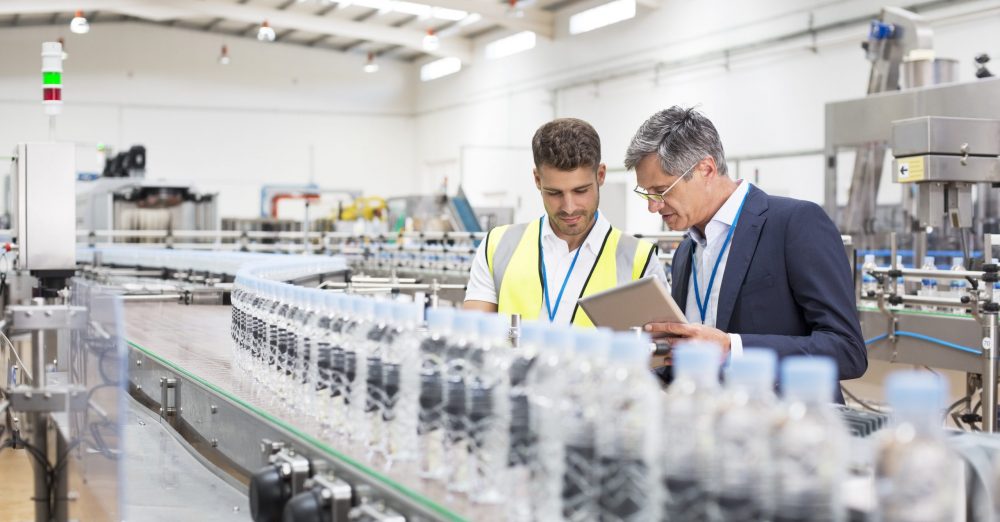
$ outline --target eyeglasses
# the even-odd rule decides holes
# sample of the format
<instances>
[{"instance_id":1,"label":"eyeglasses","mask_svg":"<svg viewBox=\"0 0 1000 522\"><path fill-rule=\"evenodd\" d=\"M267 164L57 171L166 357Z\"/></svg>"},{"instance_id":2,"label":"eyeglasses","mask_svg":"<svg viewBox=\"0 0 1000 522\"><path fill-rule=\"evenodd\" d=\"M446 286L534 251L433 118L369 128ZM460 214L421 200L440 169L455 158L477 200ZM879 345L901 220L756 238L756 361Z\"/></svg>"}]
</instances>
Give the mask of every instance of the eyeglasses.
<instances>
[{"instance_id":1,"label":"eyeglasses","mask_svg":"<svg viewBox=\"0 0 1000 522\"><path fill-rule=\"evenodd\" d=\"M647 201L663 202L666 194L668 193L698 165L700 164L703 158L697 161L682 174L680 176L677 180L661 193L649 193L641 191L638 185L633 190L638 196Z\"/></svg>"}]
</instances>

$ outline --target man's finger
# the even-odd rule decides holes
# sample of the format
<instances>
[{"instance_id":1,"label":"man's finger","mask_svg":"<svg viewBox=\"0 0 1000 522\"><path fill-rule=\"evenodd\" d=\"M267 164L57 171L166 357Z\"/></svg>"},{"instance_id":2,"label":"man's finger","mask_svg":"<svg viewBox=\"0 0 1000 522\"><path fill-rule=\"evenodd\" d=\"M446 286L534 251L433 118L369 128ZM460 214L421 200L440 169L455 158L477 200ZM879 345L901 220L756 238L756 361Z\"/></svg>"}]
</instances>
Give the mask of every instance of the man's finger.
<instances>
[{"instance_id":1,"label":"man's finger","mask_svg":"<svg viewBox=\"0 0 1000 522\"><path fill-rule=\"evenodd\" d=\"M651 333L662 332L675 335L691 335L691 328L687 325L680 323L662 322L664 323L650 323L645 326L645 331Z\"/></svg>"}]
</instances>

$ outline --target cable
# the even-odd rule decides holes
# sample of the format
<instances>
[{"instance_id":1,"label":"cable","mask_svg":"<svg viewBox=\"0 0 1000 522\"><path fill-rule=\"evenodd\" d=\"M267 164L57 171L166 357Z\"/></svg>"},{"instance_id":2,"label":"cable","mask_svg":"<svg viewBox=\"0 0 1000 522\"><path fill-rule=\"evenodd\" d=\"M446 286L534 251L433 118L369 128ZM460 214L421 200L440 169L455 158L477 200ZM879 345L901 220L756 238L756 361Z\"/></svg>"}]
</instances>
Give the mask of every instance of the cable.
<instances>
[{"instance_id":1,"label":"cable","mask_svg":"<svg viewBox=\"0 0 1000 522\"><path fill-rule=\"evenodd\" d=\"M884 412L872 406L865 401L859 398L852 393L845 387L841 386L842 392L849 398L860 405L864 409L871 411L875 413L883 414Z\"/></svg>"},{"instance_id":2,"label":"cable","mask_svg":"<svg viewBox=\"0 0 1000 522\"><path fill-rule=\"evenodd\" d=\"M899 337L904 337L916 339L924 341L960 351L977 355L981 355L982 351L963 346L940 339L918 333L905 331L898 331L894 334ZM888 338L887 334L883 334L864 341L867 346Z\"/></svg>"},{"instance_id":3,"label":"cable","mask_svg":"<svg viewBox=\"0 0 1000 522\"><path fill-rule=\"evenodd\" d=\"M21 370L23 374L26 374L29 379L34 383L34 379L30 372L29 373L23 362L20 358L13 344L2 330L0 330L0 336L7 344L10 350L14 355L20 365Z\"/></svg>"}]
</instances>

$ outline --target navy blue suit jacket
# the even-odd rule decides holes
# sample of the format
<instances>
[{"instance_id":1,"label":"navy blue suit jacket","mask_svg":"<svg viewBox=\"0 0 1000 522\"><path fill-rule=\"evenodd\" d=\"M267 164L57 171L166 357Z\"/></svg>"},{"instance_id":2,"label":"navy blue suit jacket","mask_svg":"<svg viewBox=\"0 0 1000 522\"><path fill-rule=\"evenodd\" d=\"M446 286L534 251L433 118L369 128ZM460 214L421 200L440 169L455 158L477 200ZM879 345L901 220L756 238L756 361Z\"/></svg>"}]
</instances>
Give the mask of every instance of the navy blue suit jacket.
<instances>
[{"instance_id":1,"label":"navy blue suit jacket","mask_svg":"<svg viewBox=\"0 0 1000 522\"><path fill-rule=\"evenodd\" d=\"M752 185L731 241L729 254L719 293L716 327L724 332L740 334L744 348L768 348L776 351L779 359L793 355L819 355L836 360L840 381L862 377L867 368L867 354L856 309L853 278L850 265L838 229L820 206L810 202L769 195ZM691 268L691 256L695 241L688 237L677 248L672 265L672 296L682 309L686 307ZM844 401L838 387L834 395L839 402Z\"/></svg>"}]
</instances>

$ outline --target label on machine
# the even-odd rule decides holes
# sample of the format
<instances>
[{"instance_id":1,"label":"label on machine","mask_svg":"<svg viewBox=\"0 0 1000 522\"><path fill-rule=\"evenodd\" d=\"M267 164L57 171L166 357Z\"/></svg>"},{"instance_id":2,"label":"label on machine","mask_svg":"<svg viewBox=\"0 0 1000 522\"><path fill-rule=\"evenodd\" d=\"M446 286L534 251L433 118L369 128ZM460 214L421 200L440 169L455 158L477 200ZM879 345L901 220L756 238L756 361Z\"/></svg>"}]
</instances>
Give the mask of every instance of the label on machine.
<instances>
[{"instance_id":1,"label":"label on machine","mask_svg":"<svg viewBox=\"0 0 1000 522\"><path fill-rule=\"evenodd\" d=\"M897 164L896 172L897 176L897 182L902 183L920 181L925 179L925 158L922 156L914 156L916 157L899 158L896 160Z\"/></svg>"}]
</instances>

